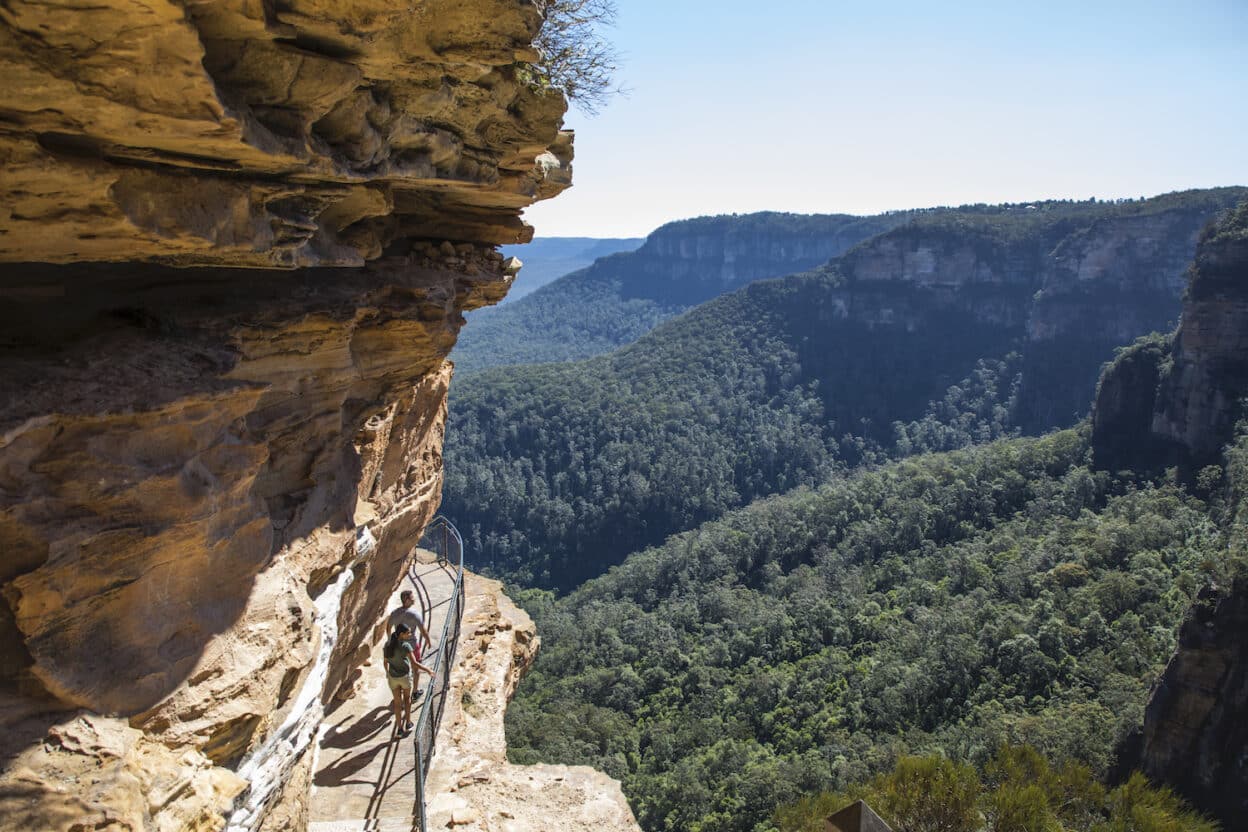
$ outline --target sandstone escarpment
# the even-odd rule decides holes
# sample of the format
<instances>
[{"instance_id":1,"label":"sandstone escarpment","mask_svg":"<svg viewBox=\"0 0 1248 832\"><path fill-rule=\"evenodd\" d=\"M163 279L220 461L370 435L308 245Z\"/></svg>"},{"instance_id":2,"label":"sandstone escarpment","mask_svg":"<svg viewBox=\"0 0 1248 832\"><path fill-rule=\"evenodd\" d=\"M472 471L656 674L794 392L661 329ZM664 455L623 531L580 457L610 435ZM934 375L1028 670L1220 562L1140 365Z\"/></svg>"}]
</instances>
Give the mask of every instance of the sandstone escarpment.
<instances>
[{"instance_id":1,"label":"sandstone escarpment","mask_svg":"<svg viewBox=\"0 0 1248 832\"><path fill-rule=\"evenodd\" d=\"M837 257L864 240L903 223L908 215L902 213L863 217L844 215L795 215L763 213L737 217L708 217L670 223L654 231L637 251L609 265L626 276L622 284L623 297L653 298L667 304L693 305L756 280L800 272Z\"/></svg>"},{"instance_id":2,"label":"sandstone escarpment","mask_svg":"<svg viewBox=\"0 0 1248 832\"><path fill-rule=\"evenodd\" d=\"M1248 203L1244 203L1202 234L1178 327L1172 339L1149 339L1121 353L1102 378L1093 412L1093 455L1098 466L1143 468L1147 465L1176 465L1182 478L1196 483L1202 467L1221 461L1224 448L1232 440L1248 394ZM1248 767L1243 754L1247 741L1243 718L1248 698L1248 586L1241 577L1229 590L1206 589L1191 609L1179 635L1179 645L1152 693L1141 733L1124 747L1118 764L1121 774L1140 767L1154 781L1169 785L1202 810L1221 819L1228 829L1238 829L1248 811ZM1242 527L1232 527L1231 551L1242 549Z\"/></svg>"},{"instance_id":3,"label":"sandstone escarpment","mask_svg":"<svg viewBox=\"0 0 1248 832\"><path fill-rule=\"evenodd\" d=\"M429 827L500 832L636 832L639 828L616 780L585 766L540 765L522 766L507 763L503 713L519 682L536 657L540 642L531 618L508 599L498 582L466 574L466 609L447 706L429 774L429 790L437 795L430 804Z\"/></svg>"},{"instance_id":4,"label":"sandstone escarpment","mask_svg":"<svg viewBox=\"0 0 1248 832\"><path fill-rule=\"evenodd\" d=\"M297 824L298 811L268 812L285 784L308 770L305 752L325 703L348 688L365 639L439 499L449 353L467 310L499 300L515 274L493 246L529 237L518 212L569 184L570 135L559 131L563 96L530 88L517 71L541 22L536 7L520 0L271 4L119 2L100 4L9 3L0 13L0 63L9 82L0 92L1 260L9 261L0 278L0 611L0 718L3 722L0 827L21 807L27 828L60 829L103 817L122 829L219 828L228 814L236 828ZM71 773L102 767L130 786L83 793L83 817L62 811ZM163 794L149 805L130 798Z\"/></svg>"},{"instance_id":5,"label":"sandstone escarpment","mask_svg":"<svg viewBox=\"0 0 1248 832\"><path fill-rule=\"evenodd\" d=\"M276 5L241 2L182 3L171 0L116 0L104 4L12 2L0 20L0 68L7 83L0 97L0 204L0 259L51 262L156 259L166 262L271 267L360 264L395 242L414 237L493 243L526 241L531 234L517 218L518 209L567 187L571 140L557 131L565 102L517 80L517 65L537 58L529 43L541 21L536 6L516 0L424 0L415 4L368 0L347 5L300 0Z\"/></svg>"},{"instance_id":6,"label":"sandstone escarpment","mask_svg":"<svg viewBox=\"0 0 1248 832\"><path fill-rule=\"evenodd\" d=\"M1160 386L1153 424L1153 433L1184 448L1189 469L1217 461L1224 443L1230 440L1236 421L1246 415L1243 398L1248 397L1248 203L1242 203L1234 214L1206 234L1196 257L1173 352L1173 368Z\"/></svg>"},{"instance_id":7,"label":"sandstone escarpment","mask_svg":"<svg viewBox=\"0 0 1248 832\"><path fill-rule=\"evenodd\" d=\"M1093 442L1099 464L1108 467L1119 464L1125 453L1151 457L1152 461L1178 465L1183 476L1189 478L1203 466L1219 462L1223 447L1231 440L1236 422L1245 415L1243 401L1248 395L1248 202L1242 204L1203 234L1190 273L1179 325L1170 344L1138 345L1120 357L1105 373L1095 405Z\"/></svg>"},{"instance_id":8,"label":"sandstone escarpment","mask_svg":"<svg viewBox=\"0 0 1248 832\"><path fill-rule=\"evenodd\" d=\"M1178 647L1149 698L1143 729L1120 764L1123 771L1139 768L1156 781L1167 784L1201 810L1219 819L1227 830L1240 829L1248 813L1248 724L1242 718L1248 705L1248 582L1241 580L1229 591L1206 590L1198 599L1180 630Z\"/></svg>"},{"instance_id":9,"label":"sandstone escarpment","mask_svg":"<svg viewBox=\"0 0 1248 832\"><path fill-rule=\"evenodd\" d=\"M930 326L934 317L965 315L970 327L987 327L1010 333L1024 361L1017 419L1024 431L1033 432L1071 423L1085 412L1101 363L1111 357L1113 348L1152 331L1169 328L1177 317L1187 271L1203 226L1243 196L1243 188L1169 195L1133 205L1069 207L1019 206L995 214L945 215L937 213L873 239L851 251L834 266L846 280L841 299L843 317L874 327L899 327L912 331Z\"/></svg>"}]
</instances>

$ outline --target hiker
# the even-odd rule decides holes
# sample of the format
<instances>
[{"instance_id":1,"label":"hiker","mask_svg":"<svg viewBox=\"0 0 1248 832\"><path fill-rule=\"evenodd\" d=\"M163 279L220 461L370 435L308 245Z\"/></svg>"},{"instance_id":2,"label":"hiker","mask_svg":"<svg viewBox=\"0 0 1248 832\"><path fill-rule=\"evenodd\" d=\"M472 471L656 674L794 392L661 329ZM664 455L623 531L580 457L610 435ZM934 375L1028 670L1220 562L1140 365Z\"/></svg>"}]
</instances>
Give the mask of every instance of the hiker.
<instances>
[{"instance_id":1,"label":"hiker","mask_svg":"<svg viewBox=\"0 0 1248 832\"><path fill-rule=\"evenodd\" d=\"M388 618L388 630L391 636L400 624L406 624L412 634L410 639L417 661L422 658L424 652L431 648L432 642L430 636L420 612L414 608L415 596L411 590L405 590L400 594L401 606L393 611ZM415 643L415 632L420 632L423 645Z\"/></svg>"},{"instance_id":2,"label":"hiker","mask_svg":"<svg viewBox=\"0 0 1248 832\"><path fill-rule=\"evenodd\" d=\"M414 670L424 672L432 676L434 671L419 661L411 643L414 637L411 628L405 623L400 623L389 637L383 650L388 681L392 694L392 709L400 734L405 735L412 730L411 713Z\"/></svg>"}]
</instances>

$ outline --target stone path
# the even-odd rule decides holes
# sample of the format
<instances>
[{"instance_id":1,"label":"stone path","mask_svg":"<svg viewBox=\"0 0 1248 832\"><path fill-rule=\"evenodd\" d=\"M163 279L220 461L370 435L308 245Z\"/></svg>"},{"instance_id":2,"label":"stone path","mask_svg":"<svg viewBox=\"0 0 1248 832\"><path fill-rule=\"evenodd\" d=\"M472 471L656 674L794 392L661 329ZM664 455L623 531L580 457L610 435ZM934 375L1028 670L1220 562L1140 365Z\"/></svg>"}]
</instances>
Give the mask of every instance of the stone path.
<instances>
[{"instance_id":1,"label":"stone path","mask_svg":"<svg viewBox=\"0 0 1248 832\"><path fill-rule=\"evenodd\" d=\"M390 711L391 695L377 645L354 697L327 714L320 741L310 803L308 832L407 832L412 829L416 799L414 734L398 738ZM454 581L454 568L437 566L433 553L417 549L417 576L428 592L431 611L425 620L437 651ZM414 586L406 576L387 609L387 613L399 605L399 592ZM428 691L413 703L412 718L414 723ZM422 673L418 686L425 692L431 678ZM435 655L431 650L422 661L431 667Z\"/></svg>"}]
</instances>

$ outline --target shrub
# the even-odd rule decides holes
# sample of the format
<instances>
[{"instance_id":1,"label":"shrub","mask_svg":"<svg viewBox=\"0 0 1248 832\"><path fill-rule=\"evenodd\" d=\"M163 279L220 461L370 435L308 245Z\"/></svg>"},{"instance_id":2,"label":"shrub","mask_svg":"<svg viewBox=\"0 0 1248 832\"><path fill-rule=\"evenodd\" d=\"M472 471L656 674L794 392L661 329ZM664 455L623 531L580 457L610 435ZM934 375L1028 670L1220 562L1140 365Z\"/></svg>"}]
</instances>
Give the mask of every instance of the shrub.
<instances>
[{"instance_id":1,"label":"shrub","mask_svg":"<svg viewBox=\"0 0 1248 832\"><path fill-rule=\"evenodd\" d=\"M544 22L534 44L543 57L534 68L543 84L562 91L570 101L589 114L596 113L618 89L613 83L620 59L614 48L602 35L601 29L614 23L618 14L613 0L539 0L538 4L543 13Z\"/></svg>"}]
</instances>

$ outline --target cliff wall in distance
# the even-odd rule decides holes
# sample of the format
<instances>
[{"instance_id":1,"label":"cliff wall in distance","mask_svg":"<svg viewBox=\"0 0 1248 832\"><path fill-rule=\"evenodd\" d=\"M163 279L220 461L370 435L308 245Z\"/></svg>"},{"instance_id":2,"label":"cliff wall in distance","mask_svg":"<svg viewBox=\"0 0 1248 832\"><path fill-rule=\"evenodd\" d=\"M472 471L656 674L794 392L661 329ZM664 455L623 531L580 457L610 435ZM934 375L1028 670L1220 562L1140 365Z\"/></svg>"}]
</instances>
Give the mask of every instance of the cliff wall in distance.
<instances>
[{"instance_id":1,"label":"cliff wall in distance","mask_svg":"<svg viewBox=\"0 0 1248 832\"><path fill-rule=\"evenodd\" d=\"M1223 490L1231 524L1230 555L1245 558L1245 486L1248 473L1243 470L1243 435L1236 430L1248 400L1248 201L1201 234L1178 328L1171 337L1146 339L1121 352L1102 378L1093 412L1093 447L1096 463L1103 468L1175 466L1180 478L1200 491ZM1243 756L1245 738L1242 715L1248 704L1248 583L1241 574L1227 585L1207 588L1193 606L1179 634L1179 645L1151 694L1142 732L1123 748L1118 764L1121 774L1138 767L1155 781L1164 783L1232 829L1247 813L1248 773ZM1217 478L1209 478L1210 467L1226 462Z\"/></svg>"},{"instance_id":2,"label":"cliff wall in distance","mask_svg":"<svg viewBox=\"0 0 1248 832\"><path fill-rule=\"evenodd\" d=\"M761 278L777 277L815 267L861 242L904 221L906 214L859 217L844 215L801 215L766 212L758 214L706 217L669 223L653 232L638 250L600 258L587 268L564 277L507 306L474 313L453 357L462 375L503 364L579 360L630 344L662 322L702 302Z\"/></svg>"},{"instance_id":3,"label":"cliff wall in distance","mask_svg":"<svg viewBox=\"0 0 1248 832\"><path fill-rule=\"evenodd\" d=\"M755 282L695 307L616 352L579 362L496 368L462 379L452 398L446 453L451 464L444 497L479 556L522 579L569 589L627 556L757 498L823 479L870 457L951 448L1017 432L1034 434L1072 425L1086 415L1102 366L1119 347L1178 318L1182 278L1202 227L1245 189L1229 188L1176 194L1123 204L1062 203L929 213L861 244L841 257L807 273Z\"/></svg>"}]
</instances>

